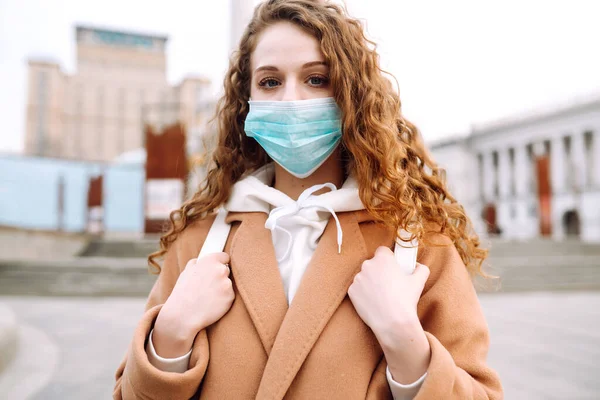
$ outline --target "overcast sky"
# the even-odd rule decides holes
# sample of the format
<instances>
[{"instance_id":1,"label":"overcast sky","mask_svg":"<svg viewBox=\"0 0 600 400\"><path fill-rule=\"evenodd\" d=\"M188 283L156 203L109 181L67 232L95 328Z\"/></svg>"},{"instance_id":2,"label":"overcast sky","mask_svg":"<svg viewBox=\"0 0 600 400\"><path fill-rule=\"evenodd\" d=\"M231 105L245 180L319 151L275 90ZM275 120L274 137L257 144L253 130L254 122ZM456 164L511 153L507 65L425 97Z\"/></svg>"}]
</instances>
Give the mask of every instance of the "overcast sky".
<instances>
[{"instance_id":1,"label":"overcast sky","mask_svg":"<svg viewBox=\"0 0 600 400\"><path fill-rule=\"evenodd\" d=\"M550 105L568 103L574 99L600 95L600 20L600 0L507 0L497 1L475 0L346 0L351 14L366 21L369 37L378 42L383 66L398 78L405 115L419 126L428 141L466 133L471 123L488 121L533 109L543 109ZM227 64L229 40L229 1L206 1L172 0L165 3L145 0L0 0L0 152L17 152L23 148L26 93L26 59L31 56L51 58L59 62L67 72L75 72L74 24L80 23L133 31L164 33L169 36L168 57L168 80L174 84L187 74L200 74L213 79L218 87Z\"/></svg>"}]
</instances>

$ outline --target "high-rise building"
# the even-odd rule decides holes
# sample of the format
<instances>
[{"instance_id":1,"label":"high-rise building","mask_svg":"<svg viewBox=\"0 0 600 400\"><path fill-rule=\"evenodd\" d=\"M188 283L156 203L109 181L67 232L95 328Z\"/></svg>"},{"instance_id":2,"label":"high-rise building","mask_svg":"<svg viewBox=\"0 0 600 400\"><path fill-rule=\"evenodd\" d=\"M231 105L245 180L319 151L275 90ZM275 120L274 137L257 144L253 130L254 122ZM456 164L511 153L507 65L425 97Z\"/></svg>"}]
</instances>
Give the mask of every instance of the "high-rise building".
<instances>
[{"instance_id":1,"label":"high-rise building","mask_svg":"<svg viewBox=\"0 0 600 400\"><path fill-rule=\"evenodd\" d=\"M76 26L76 73L71 75L64 72L58 63L31 59L29 63L29 77L25 153L32 155L100 161L108 161L125 152L143 147L143 130L144 108L153 109L168 108L177 112L181 122L191 129L201 122L197 120L198 101L211 82L201 78L186 78L178 86L170 86L166 77L166 36L142 34L82 26Z\"/></svg>"}]
</instances>

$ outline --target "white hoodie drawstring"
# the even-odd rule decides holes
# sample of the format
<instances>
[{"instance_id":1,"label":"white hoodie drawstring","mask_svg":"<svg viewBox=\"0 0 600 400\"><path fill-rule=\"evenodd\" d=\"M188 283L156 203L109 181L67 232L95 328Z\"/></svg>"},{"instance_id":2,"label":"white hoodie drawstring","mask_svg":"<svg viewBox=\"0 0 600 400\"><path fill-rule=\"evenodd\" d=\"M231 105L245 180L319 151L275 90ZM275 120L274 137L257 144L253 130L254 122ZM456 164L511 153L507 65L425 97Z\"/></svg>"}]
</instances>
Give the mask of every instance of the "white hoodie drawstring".
<instances>
[{"instance_id":1,"label":"white hoodie drawstring","mask_svg":"<svg viewBox=\"0 0 600 400\"><path fill-rule=\"evenodd\" d=\"M275 165L270 163L242 179L233 186L231 195L222 212L260 212L268 215L264 227L271 231L272 240L288 303L291 304L296 292L330 217L326 215L321 215L320 211L327 211L336 221L338 252L341 253L343 233L336 212L351 212L366 209L360 200L357 181L350 175L339 190L331 183L314 186L304 191L297 201L270 186L275 176ZM214 241L207 238L204 248L213 249L217 247L221 252L230 229L223 216L215 221L208 236L223 236L218 246L206 246ZM410 274L414 268L417 247L404 247L397 243L395 252L400 264L406 267L406 271ZM327 187L332 191L317 195L313 193ZM224 229L217 229L222 224ZM294 258L290 257L293 252ZM213 227L215 231L212 235Z\"/></svg>"},{"instance_id":2,"label":"white hoodie drawstring","mask_svg":"<svg viewBox=\"0 0 600 400\"><path fill-rule=\"evenodd\" d=\"M337 234L338 252L341 253L343 234L339 220L335 212L331 206L325 203L317 196L313 196L314 193L324 188L328 188L332 191L337 191L336 186L331 183L324 183L326 184L316 185L309 188L304 191L296 202L283 206L278 207L272 210L264 226L273 232L276 230L283 232L288 236L288 241L286 250L282 257L278 257L277 261L281 262L288 257L292 247L292 234L287 230L277 225L277 222L280 218L295 215L302 209L310 208L314 207L331 213L336 222Z\"/></svg>"}]
</instances>

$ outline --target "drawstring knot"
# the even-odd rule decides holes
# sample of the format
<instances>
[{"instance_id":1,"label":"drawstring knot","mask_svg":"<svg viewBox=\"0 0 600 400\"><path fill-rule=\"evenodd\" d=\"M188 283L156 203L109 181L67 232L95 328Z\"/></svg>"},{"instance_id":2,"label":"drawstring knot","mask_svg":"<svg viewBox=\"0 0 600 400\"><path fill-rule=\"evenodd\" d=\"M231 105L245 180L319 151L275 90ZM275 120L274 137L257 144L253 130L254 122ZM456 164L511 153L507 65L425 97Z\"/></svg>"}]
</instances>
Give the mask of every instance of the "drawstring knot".
<instances>
[{"instance_id":1,"label":"drawstring knot","mask_svg":"<svg viewBox=\"0 0 600 400\"><path fill-rule=\"evenodd\" d=\"M287 229L280 227L277 223L280 218L296 215L300 210L310 208L316 208L320 210L329 212L335 220L337 229L337 234L338 252L341 253L343 234L339 220L335 212L331 206L323 202L319 197L312 194L324 188L328 188L332 191L337 191L336 186L331 183L320 184L313 186L307 189L302 193L297 201L284 206L278 207L272 210L265 224L266 228L271 230L272 233L278 231L286 234L288 240L285 253L276 260L280 263L288 257L292 247L292 235Z\"/></svg>"}]
</instances>

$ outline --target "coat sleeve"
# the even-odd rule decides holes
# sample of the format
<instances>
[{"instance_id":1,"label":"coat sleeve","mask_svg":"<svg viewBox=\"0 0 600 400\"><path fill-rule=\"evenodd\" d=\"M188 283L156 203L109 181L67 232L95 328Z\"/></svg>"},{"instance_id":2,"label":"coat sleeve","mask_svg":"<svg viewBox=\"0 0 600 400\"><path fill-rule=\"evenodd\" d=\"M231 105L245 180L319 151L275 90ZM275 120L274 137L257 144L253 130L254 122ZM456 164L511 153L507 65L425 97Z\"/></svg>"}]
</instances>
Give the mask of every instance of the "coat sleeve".
<instances>
[{"instance_id":1,"label":"coat sleeve","mask_svg":"<svg viewBox=\"0 0 600 400\"><path fill-rule=\"evenodd\" d=\"M187 399L193 397L198 391L207 368L209 357L209 348L206 331L200 331L194 341L188 370L183 373L164 372L151 365L145 350L148 338L157 317L163 305L171 293L182 270L190 259L196 257L213 219L200 225L206 225L199 235L182 233L171 246L165 255L161 271L148 297L145 313L135 329L132 341L127 352L116 373L116 382L113 393L113 398L118 400L141 399Z\"/></svg>"},{"instance_id":2,"label":"coat sleeve","mask_svg":"<svg viewBox=\"0 0 600 400\"><path fill-rule=\"evenodd\" d=\"M425 247L419 256L419 262L428 266L431 272L418 306L418 314L431 348L431 358L426 379L414 400L439 399L473 400L486 399L503 399L503 392L498 375L487 364L486 360L489 347L489 331L470 276L455 247L446 236L433 241L444 245L437 247Z\"/></svg>"}]
</instances>

